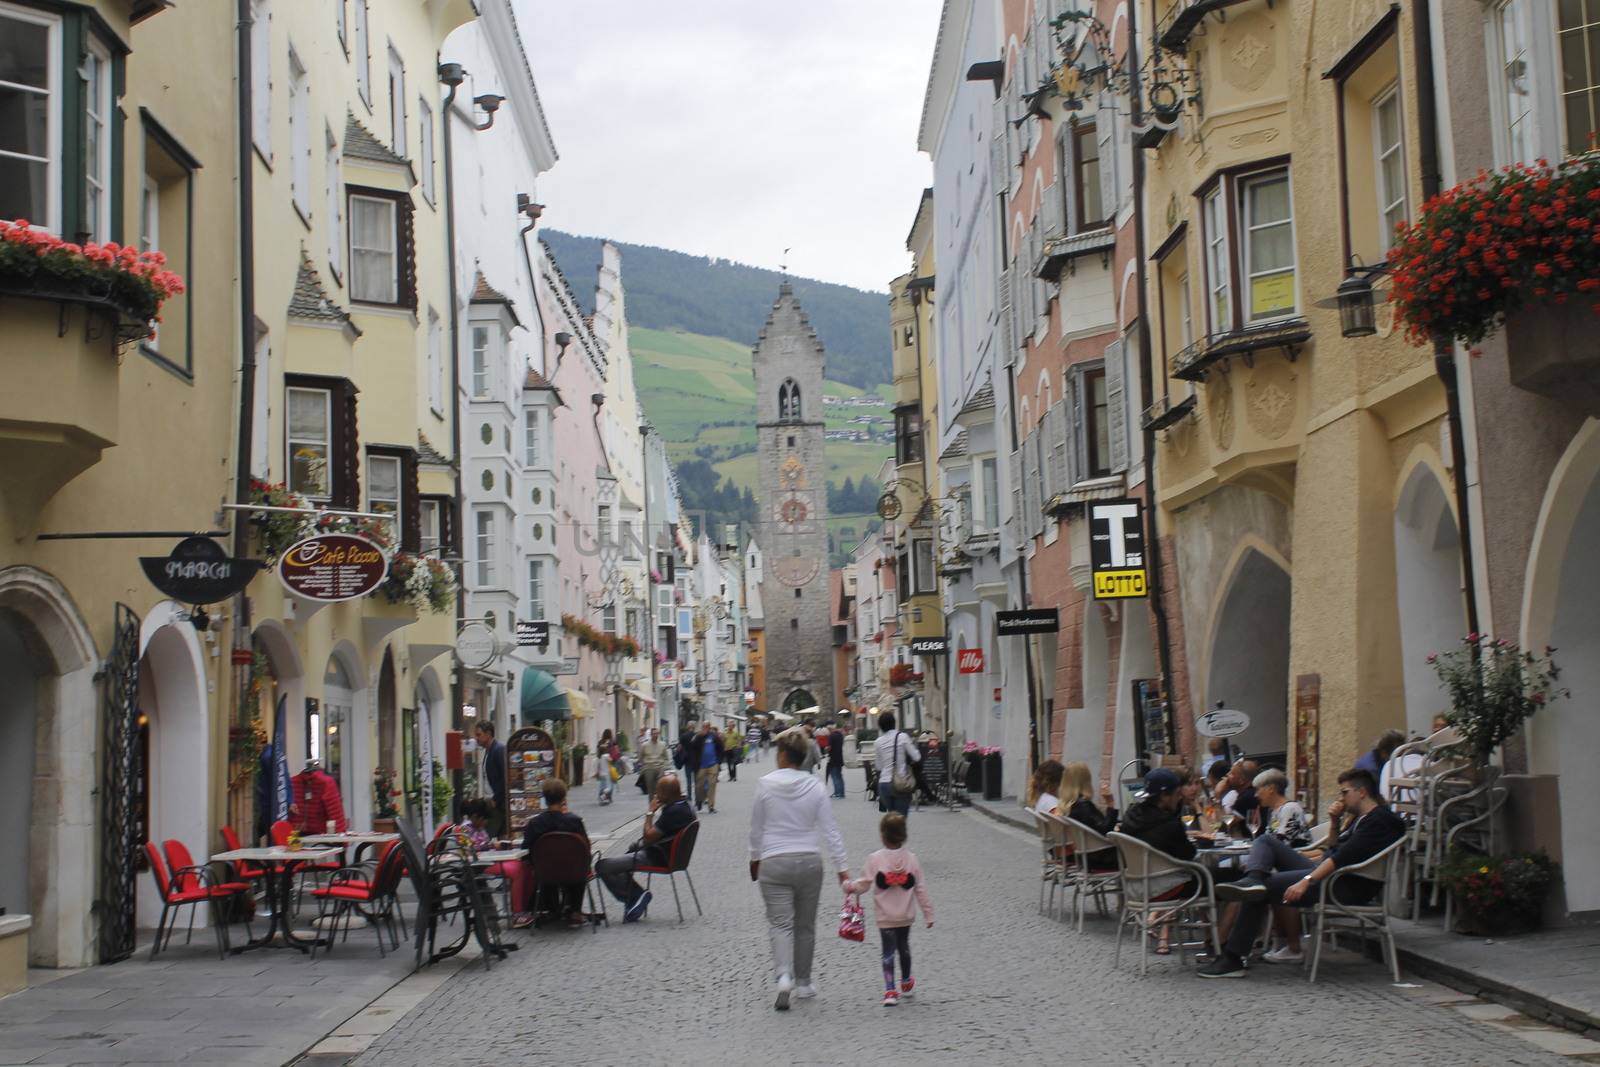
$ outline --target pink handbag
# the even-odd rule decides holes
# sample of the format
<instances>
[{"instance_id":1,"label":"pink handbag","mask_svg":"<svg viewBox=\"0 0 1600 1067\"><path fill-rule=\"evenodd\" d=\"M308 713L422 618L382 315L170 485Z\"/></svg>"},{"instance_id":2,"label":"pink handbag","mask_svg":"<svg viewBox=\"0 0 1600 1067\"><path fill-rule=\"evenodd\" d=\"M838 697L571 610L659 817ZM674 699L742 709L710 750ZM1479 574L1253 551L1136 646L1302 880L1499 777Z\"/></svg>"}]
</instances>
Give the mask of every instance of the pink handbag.
<instances>
[{"instance_id":1,"label":"pink handbag","mask_svg":"<svg viewBox=\"0 0 1600 1067\"><path fill-rule=\"evenodd\" d=\"M840 913L839 936L843 939L861 942L865 939L865 913L860 901L859 894L849 893L846 897Z\"/></svg>"}]
</instances>

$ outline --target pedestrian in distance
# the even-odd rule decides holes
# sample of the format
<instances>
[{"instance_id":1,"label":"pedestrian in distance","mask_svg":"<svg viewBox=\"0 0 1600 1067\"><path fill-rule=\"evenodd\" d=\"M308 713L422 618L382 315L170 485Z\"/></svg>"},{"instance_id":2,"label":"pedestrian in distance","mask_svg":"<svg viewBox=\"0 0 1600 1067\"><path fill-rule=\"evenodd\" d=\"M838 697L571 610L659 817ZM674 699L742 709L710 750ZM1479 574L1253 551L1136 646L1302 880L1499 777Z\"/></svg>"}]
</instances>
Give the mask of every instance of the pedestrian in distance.
<instances>
[{"instance_id":1,"label":"pedestrian in distance","mask_svg":"<svg viewBox=\"0 0 1600 1067\"><path fill-rule=\"evenodd\" d=\"M484 778L495 806L490 832L497 835L504 834L507 808L507 759L505 745L497 739L495 725L490 719L479 719L474 726L474 737L483 754L482 763Z\"/></svg>"},{"instance_id":2,"label":"pedestrian in distance","mask_svg":"<svg viewBox=\"0 0 1600 1067\"><path fill-rule=\"evenodd\" d=\"M896 811L903 815L908 815L916 783L911 767L921 761L921 754L908 735L896 729L896 720L892 712L882 712L878 719L880 734L874 745L875 764L878 769L878 791L880 812Z\"/></svg>"},{"instance_id":3,"label":"pedestrian in distance","mask_svg":"<svg viewBox=\"0 0 1600 1067\"><path fill-rule=\"evenodd\" d=\"M815 737L813 728L809 725L800 727L801 733L807 744L807 752L800 768L807 773L813 773L822 761L821 749Z\"/></svg>"},{"instance_id":4,"label":"pedestrian in distance","mask_svg":"<svg viewBox=\"0 0 1600 1067\"><path fill-rule=\"evenodd\" d=\"M928 928L933 927L934 917L925 877L915 854L905 847L908 835L907 823L903 814L892 812L880 819L880 839L884 847L868 856L860 878L846 884L847 892L859 894L871 889L874 903L874 919L880 933L881 959L885 990L883 1002L884 1007L896 1006L902 998L910 998L914 992L909 934L919 907ZM897 989L895 979L895 957L899 958L901 979Z\"/></svg>"},{"instance_id":5,"label":"pedestrian in distance","mask_svg":"<svg viewBox=\"0 0 1600 1067\"><path fill-rule=\"evenodd\" d=\"M695 803L696 811L708 806L711 814L716 813L715 800L720 767L724 752L722 738L714 731L710 721L701 723L701 732L693 738L688 756L696 778L696 794Z\"/></svg>"},{"instance_id":6,"label":"pedestrian in distance","mask_svg":"<svg viewBox=\"0 0 1600 1067\"><path fill-rule=\"evenodd\" d=\"M843 773L845 741L843 731L836 725L829 731L826 752L826 772L832 788L831 797L841 799L846 797Z\"/></svg>"},{"instance_id":7,"label":"pedestrian in distance","mask_svg":"<svg viewBox=\"0 0 1600 1067\"><path fill-rule=\"evenodd\" d=\"M827 852L841 884L850 880L845 843L819 780L802 768L810 741L802 730L796 729L780 734L776 740L777 769L758 780L753 800L749 841L750 877L758 883L766 911L777 990L775 1010L789 1010L791 996L803 999L817 995L812 979L816 915L823 876L823 859L819 838L826 842Z\"/></svg>"},{"instance_id":8,"label":"pedestrian in distance","mask_svg":"<svg viewBox=\"0 0 1600 1067\"><path fill-rule=\"evenodd\" d=\"M614 794L614 784L610 773L613 765L615 745L611 729L607 729L603 733L596 747L597 767L597 799L602 804L610 804Z\"/></svg>"},{"instance_id":9,"label":"pedestrian in distance","mask_svg":"<svg viewBox=\"0 0 1600 1067\"><path fill-rule=\"evenodd\" d=\"M680 734L674 752L674 766L683 772L681 778L686 799L692 804L695 800L695 780L698 766L692 763L692 752L699 734L695 720L689 719Z\"/></svg>"},{"instance_id":10,"label":"pedestrian in distance","mask_svg":"<svg viewBox=\"0 0 1600 1067\"><path fill-rule=\"evenodd\" d=\"M738 764L743 760L743 743L742 736L735 727L730 727L722 736L724 743L724 760L727 766L729 782L736 781L736 773Z\"/></svg>"},{"instance_id":11,"label":"pedestrian in distance","mask_svg":"<svg viewBox=\"0 0 1600 1067\"><path fill-rule=\"evenodd\" d=\"M670 757L666 744L661 740L659 730L653 727L648 730L647 738L640 748L641 771L640 776L641 788L647 797L654 794L656 786L662 775L666 772Z\"/></svg>"}]
</instances>

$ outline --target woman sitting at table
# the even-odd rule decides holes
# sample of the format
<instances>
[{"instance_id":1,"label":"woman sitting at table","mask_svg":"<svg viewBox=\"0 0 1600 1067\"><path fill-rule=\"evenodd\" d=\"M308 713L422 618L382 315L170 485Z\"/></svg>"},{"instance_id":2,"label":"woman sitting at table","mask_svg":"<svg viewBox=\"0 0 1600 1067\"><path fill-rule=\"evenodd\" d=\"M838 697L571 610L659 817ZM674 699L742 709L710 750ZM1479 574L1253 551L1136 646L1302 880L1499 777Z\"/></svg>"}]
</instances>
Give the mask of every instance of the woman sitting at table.
<instances>
[{"instance_id":1,"label":"woman sitting at table","mask_svg":"<svg viewBox=\"0 0 1600 1067\"><path fill-rule=\"evenodd\" d=\"M489 798L474 798L464 802L461 809L463 821L452 828L452 832L465 838L475 852L494 848L502 844L491 837L489 827L493 824L496 811L493 800ZM516 927L528 926L533 920L525 899L526 891L527 873L522 861L502 861L487 868L484 873L488 876L505 878L509 884L515 912L511 926Z\"/></svg>"},{"instance_id":2,"label":"woman sitting at table","mask_svg":"<svg viewBox=\"0 0 1600 1067\"><path fill-rule=\"evenodd\" d=\"M1059 809L1060 813L1102 835L1116 829L1119 813L1112 803L1113 798L1109 791L1101 790L1098 803L1093 794L1093 782L1088 764L1074 761L1064 768L1060 789ZM1089 853L1090 869L1109 871L1117 869L1116 848L1109 847Z\"/></svg>"},{"instance_id":3,"label":"woman sitting at table","mask_svg":"<svg viewBox=\"0 0 1600 1067\"><path fill-rule=\"evenodd\" d=\"M1057 814L1060 804L1058 794L1061 784L1064 769L1061 763L1053 759L1048 759L1039 764L1031 778L1028 791L1028 804L1031 810L1040 814Z\"/></svg>"}]
</instances>

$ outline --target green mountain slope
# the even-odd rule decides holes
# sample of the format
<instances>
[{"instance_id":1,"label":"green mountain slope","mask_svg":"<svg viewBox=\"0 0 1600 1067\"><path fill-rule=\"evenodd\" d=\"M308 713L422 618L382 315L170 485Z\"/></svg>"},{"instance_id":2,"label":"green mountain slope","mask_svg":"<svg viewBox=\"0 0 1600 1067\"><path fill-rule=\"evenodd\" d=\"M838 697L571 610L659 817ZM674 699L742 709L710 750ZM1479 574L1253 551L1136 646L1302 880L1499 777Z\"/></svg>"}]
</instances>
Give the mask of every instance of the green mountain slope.
<instances>
[{"instance_id":1,"label":"green mountain slope","mask_svg":"<svg viewBox=\"0 0 1600 1067\"><path fill-rule=\"evenodd\" d=\"M630 325L726 338L747 348L754 346L783 277L776 271L646 246L615 242L620 252ZM809 279L790 278L794 291L827 351L829 377L862 389L892 381L887 295ZM594 271L601 258L601 238L576 236L553 230L541 230L542 238L576 291L585 314L592 313Z\"/></svg>"}]
</instances>

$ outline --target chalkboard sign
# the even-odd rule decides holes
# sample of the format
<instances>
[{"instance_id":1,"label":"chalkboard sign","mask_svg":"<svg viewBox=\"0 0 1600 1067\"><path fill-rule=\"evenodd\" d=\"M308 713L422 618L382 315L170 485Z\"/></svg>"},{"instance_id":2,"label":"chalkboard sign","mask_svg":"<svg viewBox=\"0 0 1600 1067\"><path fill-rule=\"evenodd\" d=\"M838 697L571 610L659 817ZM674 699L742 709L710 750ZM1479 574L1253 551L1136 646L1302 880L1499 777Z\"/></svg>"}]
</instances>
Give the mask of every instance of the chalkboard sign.
<instances>
[{"instance_id":1,"label":"chalkboard sign","mask_svg":"<svg viewBox=\"0 0 1600 1067\"><path fill-rule=\"evenodd\" d=\"M508 739L506 745L508 766L507 770L508 824L513 835L520 836L528 819L540 809L544 778L557 776L559 772L554 741L543 729L529 727L517 730Z\"/></svg>"},{"instance_id":2,"label":"chalkboard sign","mask_svg":"<svg viewBox=\"0 0 1600 1067\"><path fill-rule=\"evenodd\" d=\"M925 743L918 746L922 751L922 767L924 782L928 791L938 796L943 796L948 786L949 770L944 747L934 743Z\"/></svg>"}]
</instances>

